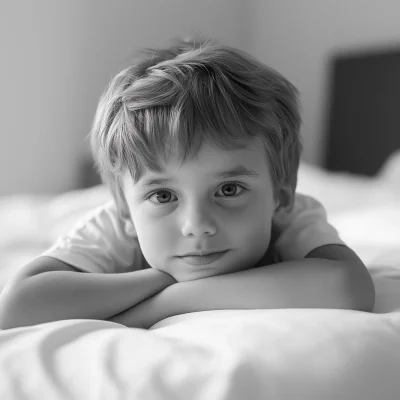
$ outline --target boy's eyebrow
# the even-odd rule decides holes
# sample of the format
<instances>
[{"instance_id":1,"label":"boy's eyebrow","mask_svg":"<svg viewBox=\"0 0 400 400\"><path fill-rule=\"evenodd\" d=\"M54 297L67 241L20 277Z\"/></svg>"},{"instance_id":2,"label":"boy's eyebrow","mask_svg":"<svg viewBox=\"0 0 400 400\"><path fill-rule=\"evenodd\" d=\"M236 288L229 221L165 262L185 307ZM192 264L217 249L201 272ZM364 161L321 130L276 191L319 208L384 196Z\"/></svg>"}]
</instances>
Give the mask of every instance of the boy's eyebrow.
<instances>
[{"instance_id":1,"label":"boy's eyebrow","mask_svg":"<svg viewBox=\"0 0 400 400\"><path fill-rule=\"evenodd\" d=\"M251 177L259 177L260 175L256 171L247 168L242 165L239 165L229 170L220 172L214 175L216 178L223 179L227 179L246 176ZM163 185L172 183L174 179L166 178L150 178L141 183L141 186L146 187Z\"/></svg>"},{"instance_id":2,"label":"boy's eyebrow","mask_svg":"<svg viewBox=\"0 0 400 400\"><path fill-rule=\"evenodd\" d=\"M245 176L254 177L259 177L260 175L255 171L251 169L249 169L241 165L240 165L228 170L219 173L215 176L221 179L227 179L235 177Z\"/></svg>"}]
</instances>

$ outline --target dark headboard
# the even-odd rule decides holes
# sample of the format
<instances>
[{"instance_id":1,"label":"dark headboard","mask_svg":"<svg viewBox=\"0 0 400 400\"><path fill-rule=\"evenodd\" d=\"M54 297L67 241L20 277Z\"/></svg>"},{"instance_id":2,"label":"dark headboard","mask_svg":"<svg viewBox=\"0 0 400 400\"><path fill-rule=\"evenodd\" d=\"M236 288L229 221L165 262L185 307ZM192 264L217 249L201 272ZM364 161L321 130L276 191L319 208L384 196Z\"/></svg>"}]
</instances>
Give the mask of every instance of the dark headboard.
<instances>
[{"instance_id":1,"label":"dark headboard","mask_svg":"<svg viewBox=\"0 0 400 400\"><path fill-rule=\"evenodd\" d=\"M400 46L396 48L364 52L341 54L336 55L332 58L330 66L330 82L327 125L326 133L325 168L334 171L342 171L366 175L374 175L393 151L400 148Z\"/></svg>"}]
</instances>

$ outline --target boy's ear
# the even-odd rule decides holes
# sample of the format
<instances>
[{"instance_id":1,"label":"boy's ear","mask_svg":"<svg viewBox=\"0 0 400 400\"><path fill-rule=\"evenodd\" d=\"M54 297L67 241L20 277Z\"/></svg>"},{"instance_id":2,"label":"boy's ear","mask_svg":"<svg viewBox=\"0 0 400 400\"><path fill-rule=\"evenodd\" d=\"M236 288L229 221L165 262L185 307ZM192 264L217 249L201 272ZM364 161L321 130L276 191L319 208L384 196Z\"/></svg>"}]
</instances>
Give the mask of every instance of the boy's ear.
<instances>
[{"instance_id":1,"label":"boy's ear","mask_svg":"<svg viewBox=\"0 0 400 400\"><path fill-rule=\"evenodd\" d=\"M275 214L286 214L291 211L292 207L294 203L295 193L293 189L290 185L284 185L277 190L276 197L276 203Z\"/></svg>"},{"instance_id":2,"label":"boy's ear","mask_svg":"<svg viewBox=\"0 0 400 400\"><path fill-rule=\"evenodd\" d=\"M271 240L273 242L278 238L281 233L290 222L291 218L291 211L293 207L294 203L295 196L295 192L290 185L286 185L288 186L283 186L278 189L275 196L276 204L275 210L272 221Z\"/></svg>"}]
</instances>

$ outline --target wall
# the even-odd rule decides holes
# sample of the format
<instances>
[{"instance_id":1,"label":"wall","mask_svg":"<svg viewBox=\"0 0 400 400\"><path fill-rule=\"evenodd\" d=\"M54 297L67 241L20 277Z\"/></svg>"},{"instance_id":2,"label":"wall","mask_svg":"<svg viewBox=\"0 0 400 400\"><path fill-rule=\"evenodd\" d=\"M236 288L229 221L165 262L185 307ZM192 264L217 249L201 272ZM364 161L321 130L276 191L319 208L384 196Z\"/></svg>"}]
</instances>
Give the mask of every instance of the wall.
<instances>
[{"instance_id":1,"label":"wall","mask_svg":"<svg viewBox=\"0 0 400 400\"><path fill-rule=\"evenodd\" d=\"M0 195L26 192L40 194L61 192L76 187L82 160L88 151L88 143L84 140L90 128L98 98L113 75L124 66L133 52L142 47L166 45L173 37L199 32L240 48L248 48L249 8L240 0L154 0L150 2L146 0L67 0L16 0L12 2L3 2L0 17L0 45L3 53L0 65L0 115L1 119L0 142Z\"/></svg>"},{"instance_id":2,"label":"wall","mask_svg":"<svg viewBox=\"0 0 400 400\"><path fill-rule=\"evenodd\" d=\"M0 44L3 51L0 66L0 115L1 119L0 140L0 195L15 193L55 193L77 187L82 160L89 150L85 137L89 131L98 98L110 79L129 59L130 54L141 47L166 45L171 38L192 33L197 31L248 51L287 76L300 90L303 112L304 160L317 164L321 162L324 148L324 126L328 57L335 49L352 49L396 42L400 39L400 2L396 0L278 0L168 0L116 0L112 1L104 0L17 0L3 3L0 17Z\"/></svg>"},{"instance_id":3,"label":"wall","mask_svg":"<svg viewBox=\"0 0 400 400\"><path fill-rule=\"evenodd\" d=\"M394 43L400 44L400 0L283 0L276 1L254 0L253 19L254 34L252 52L265 62L282 73L300 89L303 112L303 125L302 132L304 143L304 160L318 164L322 161L322 154L324 150L324 130L327 94L328 63L331 52L338 50L352 50L377 46L388 46Z\"/></svg>"}]
</instances>

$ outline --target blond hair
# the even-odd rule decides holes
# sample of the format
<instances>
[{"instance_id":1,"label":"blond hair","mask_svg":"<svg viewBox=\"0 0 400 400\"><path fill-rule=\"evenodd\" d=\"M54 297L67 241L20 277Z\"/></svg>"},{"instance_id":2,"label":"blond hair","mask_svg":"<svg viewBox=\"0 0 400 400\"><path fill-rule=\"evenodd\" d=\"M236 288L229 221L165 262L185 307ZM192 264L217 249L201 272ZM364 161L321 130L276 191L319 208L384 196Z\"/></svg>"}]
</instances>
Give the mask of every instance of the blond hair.
<instances>
[{"instance_id":1,"label":"blond hair","mask_svg":"<svg viewBox=\"0 0 400 400\"><path fill-rule=\"evenodd\" d=\"M223 149L241 149L249 138L260 137L263 141L267 159L275 189L283 185L289 185L294 192L296 187L301 145L299 133L301 123L297 89L287 80L277 72L258 61L246 53L230 47L221 45L212 40L200 41L179 41L167 49L147 49L143 51L144 57L115 76L100 100L90 135L92 151L98 169L104 182L109 185L122 216L129 216L122 189L121 174L127 167L135 183L139 179L143 166L153 171L160 172L159 159L166 160L171 143L177 146L181 162L196 154L204 140ZM196 128L202 128L203 136L196 135Z\"/></svg>"}]
</instances>

